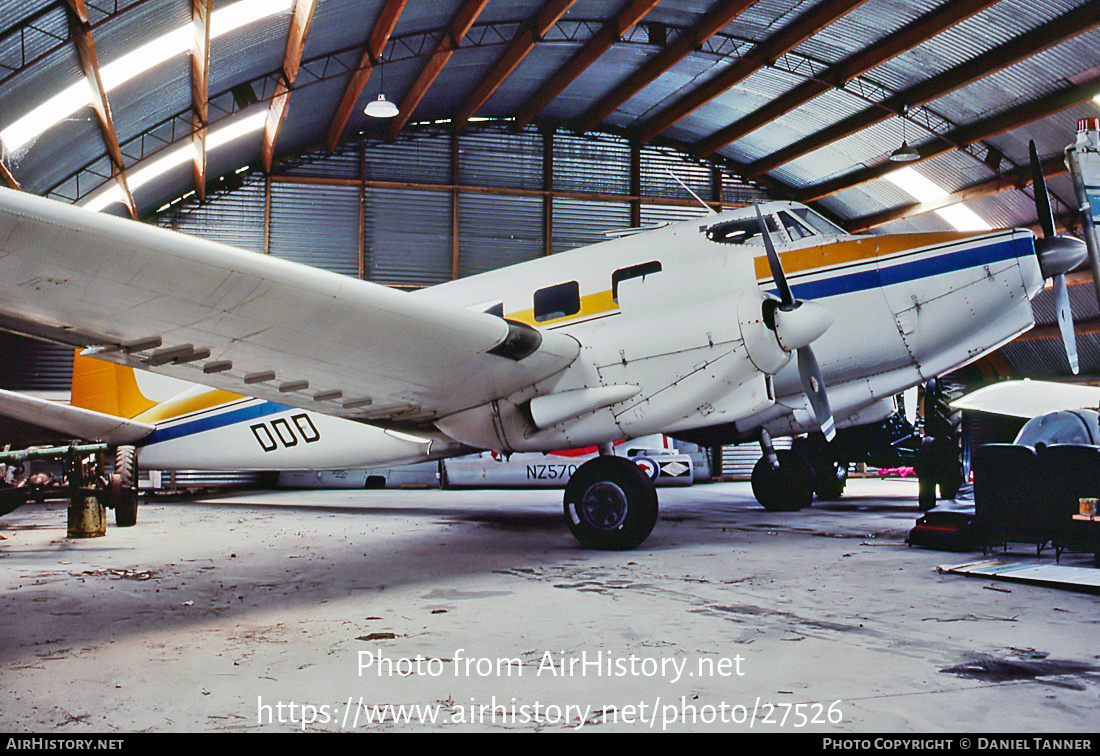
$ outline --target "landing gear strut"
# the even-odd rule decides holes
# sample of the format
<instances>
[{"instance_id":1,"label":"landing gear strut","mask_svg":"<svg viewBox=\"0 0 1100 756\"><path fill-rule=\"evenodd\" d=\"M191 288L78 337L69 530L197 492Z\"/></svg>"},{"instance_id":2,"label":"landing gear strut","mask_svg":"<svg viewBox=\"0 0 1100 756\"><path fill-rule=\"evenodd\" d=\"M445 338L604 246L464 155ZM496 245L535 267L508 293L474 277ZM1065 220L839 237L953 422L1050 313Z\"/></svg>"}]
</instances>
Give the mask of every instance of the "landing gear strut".
<instances>
[{"instance_id":1,"label":"landing gear strut","mask_svg":"<svg viewBox=\"0 0 1100 756\"><path fill-rule=\"evenodd\" d=\"M658 514L658 501L653 483L637 464L626 458L607 454L602 454L580 466L570 478L565 490L564 509L567 523L574 536L586 547L607 550L627 550L635 548L647 538L656 523Z\"/></svg>"}]
</instances>

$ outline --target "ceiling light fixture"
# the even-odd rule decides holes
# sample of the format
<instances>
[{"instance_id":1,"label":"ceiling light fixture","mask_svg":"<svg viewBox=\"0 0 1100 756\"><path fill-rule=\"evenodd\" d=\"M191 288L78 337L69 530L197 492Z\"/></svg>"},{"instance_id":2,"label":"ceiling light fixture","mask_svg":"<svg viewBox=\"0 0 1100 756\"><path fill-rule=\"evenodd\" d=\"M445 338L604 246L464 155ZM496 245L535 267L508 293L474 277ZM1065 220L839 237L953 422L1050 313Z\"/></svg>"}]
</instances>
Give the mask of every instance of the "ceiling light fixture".
<instances>
[{"instance_id":1,"label":"ceiling light fixture","mask_svg":"<svg viewBox=\"0 0 1100 756\"><path fill-rule=\"evenodd\" d=\"M889 160L897 162L911 162L920 158L920 154L914 149L907 144L906 133L906 125L908 110L908 105L904 105L901 116L903 127L903 140L901 146L895 150L889 155Z\"/></svg>"},{"instance_id":2,"label":"ceiling light fixture","mask_svg":"<svg viewBox=\"0 0 1100 756\"><path fill-rule=\"evenodd\" d=\"M371 117L378 118L391 118L397 116L400 111L396 104L385 99L384 91L384 66L380 60L379 64L380 74L380 91L377 99L368 103L364 110L365 114Z\"/></svg>"}]
</instances>

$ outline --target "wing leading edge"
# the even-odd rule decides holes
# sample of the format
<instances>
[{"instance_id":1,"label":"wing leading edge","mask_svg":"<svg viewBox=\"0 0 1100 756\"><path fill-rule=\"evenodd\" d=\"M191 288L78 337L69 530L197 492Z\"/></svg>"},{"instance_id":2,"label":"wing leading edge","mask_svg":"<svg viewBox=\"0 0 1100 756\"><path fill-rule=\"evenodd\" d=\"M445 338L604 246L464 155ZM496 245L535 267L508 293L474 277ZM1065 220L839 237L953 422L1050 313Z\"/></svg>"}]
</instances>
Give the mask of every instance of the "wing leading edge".
<instances>
[{"instance_id":1,"label":"wing leading edge","mask_svg":"<svg viewBox=\"0 0 1100 756\"><path fill-rule=\"evenodd\" d=\"M565 334L538 331L491 315L449 306L382 286L5 189L0 190L0 328L79 346L104 359L251 396L347 418L378 421L425 422L510 395L567 367L580 352L577 342Z\"/></svg>"}]
</instances>

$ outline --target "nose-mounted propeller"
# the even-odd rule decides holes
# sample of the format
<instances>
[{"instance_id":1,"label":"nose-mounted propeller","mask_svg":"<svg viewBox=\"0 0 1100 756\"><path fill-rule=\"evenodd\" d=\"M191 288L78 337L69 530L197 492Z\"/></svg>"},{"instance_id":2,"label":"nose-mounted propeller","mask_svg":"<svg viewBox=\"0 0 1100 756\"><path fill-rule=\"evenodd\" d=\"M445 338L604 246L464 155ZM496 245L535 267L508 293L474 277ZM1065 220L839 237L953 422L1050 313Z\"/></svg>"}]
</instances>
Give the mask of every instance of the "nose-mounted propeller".
<instances>
[{"instance_id":1,"label":"nose-mounted propeller","mask_svg":"<svg viewBox=\"0 0 1100 756\"><path fill-rule=\"evenodd\" d=\"M1087 258L1087 248L1083 241L1070 236L1058 235L1055 230L1053 214L1043 172L1034 141L1029 144L1034 197L1038 219L1043 235L1035 240L1035 247L1043 277L1052 280L1058 323L1071 371L1076 375L1079 371L1074 326L1065 277L1065 273L1082 263Z\"/></svg>"},{"instance_id":2,"label":"nose-mounted propeller","mask_svg":"<svg viewBox=\"0 0 1100 756\"><path fill-rule=\"evenodd\" d=\"M835 426L819 365L809 344L823 334L831 324L833 318L823 306L811 301L801 301L794 298L760 209L757 205L756 210L772 276L781 299L773 305L772 317L778 342L786 352L795 351L802 388L809 400L819 426L826 439L831 442L835 435Z\"/></svg>"}]
</instances>

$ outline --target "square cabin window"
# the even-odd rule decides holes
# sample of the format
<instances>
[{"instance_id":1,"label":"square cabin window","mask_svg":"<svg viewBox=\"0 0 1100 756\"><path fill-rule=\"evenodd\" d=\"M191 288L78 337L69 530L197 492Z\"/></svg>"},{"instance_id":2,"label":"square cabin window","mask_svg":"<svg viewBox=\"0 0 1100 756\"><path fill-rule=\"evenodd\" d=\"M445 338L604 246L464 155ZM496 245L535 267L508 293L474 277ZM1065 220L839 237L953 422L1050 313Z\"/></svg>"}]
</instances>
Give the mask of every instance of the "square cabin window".
<instances>
[{"instance_id":1,"label":"square cabin window","mask_svg":"<svg viewBox=\"0 0 1100 756\"><path fill-rule=\"evenodd\" d=\"M579 283L574 280L538 290L534 295L534 317L537 322L543 322L561 318L576 314L580 311Z\"/></svg>"}]
</instances>

